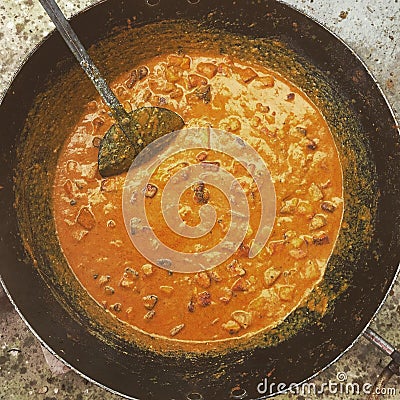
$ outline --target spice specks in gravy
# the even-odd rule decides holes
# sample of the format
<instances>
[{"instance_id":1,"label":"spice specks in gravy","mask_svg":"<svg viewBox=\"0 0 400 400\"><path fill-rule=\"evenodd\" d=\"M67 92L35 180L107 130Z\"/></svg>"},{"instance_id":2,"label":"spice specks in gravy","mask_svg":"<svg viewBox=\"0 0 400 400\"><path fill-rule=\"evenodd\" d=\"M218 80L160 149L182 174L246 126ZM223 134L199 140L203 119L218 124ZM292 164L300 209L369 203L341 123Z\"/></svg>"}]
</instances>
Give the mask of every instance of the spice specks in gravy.
<instances>
[{"instance_id":1,"label":"spice specks in gravy","mask_svg":"<svg viewBox=\"0 0 400 400\"><path fill-rule=\"evenodd\" d=\"M59 158L53 196L54 214L60 243L71 268L91 296L110 313L144 332L177 340L196 341L228 340L270 329L278 324L301 303L322 278L337 237L343 213L342 170L333 138L323 117L314 104L296 87L273 71L224 56L205 54L177 55L170 54L157 57L121 76L111 86L128 112L143 106L161 106L180 114L189 128L208 125L238 135L258 152L270 171L276 194L276 216L272 232L265 246L255 258L249 258L249 249L260 219L260 195L249 172L239 163L223 153L201 149L185 151L172 157L158 168L146 190L146 208L149 222L155 234L168 246L182 252L199 251L213 247L222 240L230 222L229 203L224 195L214 187L199 182L182 195L178 211L187 225L194 226L199 223L199 210L205 203L214 206L218 221L208 234L196 239L187 240L170 231L161 214L161 194L168 180L180 167L205 162L222 167L236 177L246 193L250 211L250 222L244 241L231 258L213 269L194 274L172 273L150 263L134 247L125 228L122 212L122 191L126 174L102 179L98 172L97 157L100 140L114 122L100 99L91 101L65 143Z\"/></svg>"}]
</instances>

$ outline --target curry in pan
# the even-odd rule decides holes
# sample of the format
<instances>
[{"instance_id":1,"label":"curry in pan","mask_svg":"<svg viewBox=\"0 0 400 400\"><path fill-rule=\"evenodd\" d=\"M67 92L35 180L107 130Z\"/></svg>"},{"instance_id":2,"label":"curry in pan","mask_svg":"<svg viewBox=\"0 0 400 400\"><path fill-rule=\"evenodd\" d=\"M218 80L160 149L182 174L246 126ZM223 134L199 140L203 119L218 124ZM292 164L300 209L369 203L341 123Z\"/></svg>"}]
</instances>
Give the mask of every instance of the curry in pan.
<instances>
[{"instance_id":1,"label":"curry in pan","mask_svg":"<svg viewBox=\"0 0 400 400\"><path fill-rule=\"evenodd\" d=\"M128 111L152 105L177 112L189 127L204 126L233 132L265 161L274 182L276 198L274 226L267 242L256 259L248 257L259 218L260 200L266 194L253 186L250 164L246 170L223 152L195 149L165 161L151 177L144 200L151 225L163 242L189 252L223 242L230 215L223 195L212 186L198 182L181 195L179 213L189 226L197 224L200 211L207 207L215 209L216 223L203 239L177 241L160 216L160 200L177 169L205 164L232 171L247 194L251 220L243 241L231 258L205 273L172 273L155 265L136 251L122 214L121 199L126 191L125 174L103 178L97 171L98 153L111 120L90 83L56 35L48 38L21 70L1 107L4 130L15 133L4 136L2 208L1 275L21 312L40 337L68 363L88 377L124 395L137 398L175 398L198 392L204 397L227 398L233 386L245 389L250 397L258 398L257 385L267 375L271 382L302 382L328 365L355 341L384 299L396 273L398 262L398 151L398 131L387 103L359 59L340 41L316 23L277 1L230 3L220 7L207 0L194 7L153 7L127 2L122 9L117 1L109 0L75 19L95 60ZM272 13L260 13L260 5ZM338 324L348 328L336 330Z\"/></svg>"},{"instance_id":2,"label":"curry in pan","mask_svg":"<svg viewBox=\"0 0 400 400\"><path fill-rule=\"evenodd\" d=\"M234 58L205 52L201 54L166 54L151 59L115 80L111 86L128 112L141 107L154 106L168 108L181 116L188 127L209 126L236 134L256 150L267 166L274 184L276 197L276 217L268 241L256 257L249 259L249 251L260 217L260 194L249 172L239 163L222 152L198 150L185 151L165 161L152 176L150 185L146 186L146 209L151 227L159 239L170 247L183 252L198 251L213 247L223 239L230 222L229 205L224 194L216 188L198 181L180 197L179 212L185 223L192 227L199 223L199 209L206 203L216 210L217 221L210 232L195 240L180 237L170 230L161 215L161 195L164 187L174 173L184 166L205 163L226 170L235 176L246 194L250 212L250 222L244 241L227 261L210 270L189 274L168 271L153 264L140 254L133 245L126 230L122 213L122 194L126 173L105 178L99 174L97 159L101 139L114 122L100 98L89 102L78 123L65 142L58 163L53 194L54 213L60 244L72 270L87 292L109 313L150 336L190 342L209 342L232 341L273 328L302 303L312 290L322 279L342 222L343 208L342 170L334 141L325 119L317 108L302 91L288 80L272 70Z\"/></svg>"}]
</instances>

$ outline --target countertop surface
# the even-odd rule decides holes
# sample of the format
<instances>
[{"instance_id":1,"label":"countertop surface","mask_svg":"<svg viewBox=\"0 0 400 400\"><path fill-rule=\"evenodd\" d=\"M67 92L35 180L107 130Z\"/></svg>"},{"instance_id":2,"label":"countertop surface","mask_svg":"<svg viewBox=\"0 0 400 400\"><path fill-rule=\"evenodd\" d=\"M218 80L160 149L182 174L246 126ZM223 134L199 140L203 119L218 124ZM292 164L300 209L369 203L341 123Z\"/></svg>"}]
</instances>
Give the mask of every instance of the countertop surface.
<instances>
[{"instance_id":1,"label":"countertop surface","mask_svg":"<svg viewBox=\"0 0 400 400\"><path fill-rule=\"evenodd\" d=\"M395 0L286 0L284 2L293 6L320 22L347 43L361 58L375 77L391 105L398 120L400 115L400 1ZM47 352L43 351L38 339L28 330L0 288L0 399L8 400L43 399L47 400L60 399L116 399L121 398L104 390L64 367ZM1 0L0 9L0 94L4 93L22 62L39 41L54 28L37 0ZM390 360L365 339L361 337L358 342L341 358L311 381L317 388L328 381L360 384L373 383L381 370ZM398 279L383 306L374 320L371 326L394 345L400 348L400 280ZM285 394L275 397L279 400L290 399L357 399L367 397L356 394L346 393L330 393L326 391L322 394ZM57 0L63 10L69 16L90 5L97 3L97 0ZM400 377L394 377L387 386L398 389L396 396L386 395L381 399L400 399Z\"/></svg>"}]
</instances>

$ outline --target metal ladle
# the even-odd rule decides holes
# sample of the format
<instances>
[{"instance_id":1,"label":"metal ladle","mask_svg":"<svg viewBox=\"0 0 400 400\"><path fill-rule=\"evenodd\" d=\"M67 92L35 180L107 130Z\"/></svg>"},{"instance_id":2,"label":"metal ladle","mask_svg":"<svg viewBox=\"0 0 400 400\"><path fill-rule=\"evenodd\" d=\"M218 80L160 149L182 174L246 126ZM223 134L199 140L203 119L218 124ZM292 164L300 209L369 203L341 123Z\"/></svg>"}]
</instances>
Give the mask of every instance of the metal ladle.
<instances>
[{"instance_id":1,"label":"metal ladle","mask_svg":"<svg viewBox=\"0 0 400 400\"><path fill-rule=\"evenodd\" d=\"M83 46L64 15L54 0L39 0L45 10L68 46L110 110L112 115L116 122L107 132L101 142L99 150L98 160L99 172L103 177L116 175L128 170L134 159L150 142L170 132L184 128L184 122L178 114L165 108L157 107L143 107L132 112L128 113L112 91Z\"/></svg>"}]
</instances>

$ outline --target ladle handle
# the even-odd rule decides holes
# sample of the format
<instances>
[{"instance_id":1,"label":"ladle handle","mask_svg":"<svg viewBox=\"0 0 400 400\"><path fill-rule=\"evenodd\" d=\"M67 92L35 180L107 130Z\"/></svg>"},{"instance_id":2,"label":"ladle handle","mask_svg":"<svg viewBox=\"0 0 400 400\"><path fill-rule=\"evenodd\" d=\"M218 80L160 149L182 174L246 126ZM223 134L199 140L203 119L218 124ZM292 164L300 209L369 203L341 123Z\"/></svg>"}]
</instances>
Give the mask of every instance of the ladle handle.
<instances>
[{"instance_id":1,"label":"ladle handle","mask_svg":"<svg viewBox=\"0 0 400 400\"><path fill-rule=\"evenodd\" d=\"M107 105L111 110L113 116L117 121L120 126L126 124L126 120L129 116L106 82L81 43L79 39L55 1L56 0L39 0L41 4L49 16L64 40L76 58L87 75L91 80L99 93Z\"/></svg>"}]
</instances>

